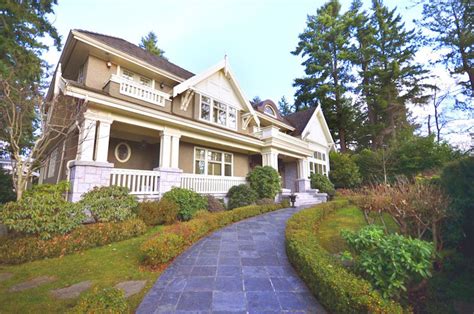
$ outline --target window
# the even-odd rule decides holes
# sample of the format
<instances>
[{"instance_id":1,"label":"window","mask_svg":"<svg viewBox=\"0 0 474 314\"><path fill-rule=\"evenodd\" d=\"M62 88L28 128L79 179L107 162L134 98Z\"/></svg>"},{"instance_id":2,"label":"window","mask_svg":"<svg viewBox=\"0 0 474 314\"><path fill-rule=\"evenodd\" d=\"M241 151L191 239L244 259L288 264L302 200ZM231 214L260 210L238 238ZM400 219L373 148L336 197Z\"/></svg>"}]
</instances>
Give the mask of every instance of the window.
<instances>
[{"instance_id":1,"label":"window","mask_svg":"<svg viewBox=\"0 0 474 314\"><path fill-rule=\"evenodd\" d=\"M195 148L194 165L194 173L197 174L217 176L233 176L233 154L212 150L201 148Z\"/></svg>"},{"instance_id":2,"label":"window","mask_svg":"<svg viewBox=\"0 0 474 314\"><path fill-rule=\"evenodd\" d=\"M201 95L200 119L224 126L229 128L236 129L237 127L237 110L230 106L212 99L209 97Z\"/></svg>"},{"instance_id":3,"label":"window","mask_svg":"<svg viewBox=\"0 0 474 314\"><path fill-rule=\"evenodd\" d=\"M317 162L310 162L310 172L311 174L316 173L324 175L328 176L327 175L327 170L326 165L321 164Z\"/></svg>"},{"instance_id":4,"label":"window","mask_svg":"<svg viewBox=\"0 0 474 314\"><path fill-rule=\"evenodd\" d=\"M135 74L132 72L128 70L124 69L122 69L122 77L128 80L133 81L134 79Z\"/></svg>"},{"instance_id":5,"label":"window","mask_svg":"<svg viewBox=\"0 0 474 314\"><path fill-rule=\"evenodd\" d=\"M325 161L326 159L326 154L324 153L318 152L314 152L314 158L320 160Z\"/></svg>"},{"instance_id":6,"label":"window","mask_svg":"<svg viewBox=\"0 0 474 314\"><path fill-rule=\"evenodd\" d=\"M274 110L271 106L267 105L266 107L265 105L264 112L264 113L271 116L276 117L276 114Z\"/></svg>"},{"instance_id":7,"label":"window","mask_svg":"<svg viewBox=\"0 0 474 314\"><path fill-rule=\"evenodd\" d=\"M84 83L84 63L79 69L78 73L77 82L80 83Z\"/></svg>"},{"instance_id":8,"label":"window","mask_svg":"<svg viewBox=\"0 0 474 314\"><path fill-rule=\"evenodd\" d=\"M58 150L57 148L53 150L50 156L48 168L48 173L47 177L50 178L54 176L56 168L57 158Z\"/></svg>"},{"instance_id":9,"label":"window","mask_svg":"<svg viewBox=\"0 0 474 314\"><path fill-rule=\"evenodd\" d=\"M149 79L145 77L140 76L140 84L148 87L152 87L152 83L151 79Z\"/></svg>"},{"instance_id":10,"label":"window","mask_svg":"<svg viewBox=\"0 0 474 314\"><path fill-rule=\"evenodd\" d=\"M131 155L131 150L130 146L126 143L124 142L120 142L115 148L115 156L118 161L122 163L124 163L128 161L130 159Z\"/></svg>"}]
</instances>

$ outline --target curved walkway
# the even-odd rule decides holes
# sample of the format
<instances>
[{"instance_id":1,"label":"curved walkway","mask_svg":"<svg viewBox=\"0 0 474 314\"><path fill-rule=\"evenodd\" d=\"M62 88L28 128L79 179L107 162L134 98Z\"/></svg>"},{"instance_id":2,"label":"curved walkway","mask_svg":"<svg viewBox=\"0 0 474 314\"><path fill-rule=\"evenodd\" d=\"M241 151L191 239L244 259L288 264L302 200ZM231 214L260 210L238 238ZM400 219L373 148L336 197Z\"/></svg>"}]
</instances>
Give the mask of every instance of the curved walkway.
<instances>
[{"instance_id":1,"label":"curved walkway","mask_svg":"<svg viewBox=\"0 0 474 314\"><path fill-rule=\"evenodd\" d=\"M251 218L226 227L212 234L198 242L176 259L163 273L139 306L137 313L326 313L299 278L287 259L285 248L285 221L300 209L287 208Z\"/></svg>"}]
</instances>

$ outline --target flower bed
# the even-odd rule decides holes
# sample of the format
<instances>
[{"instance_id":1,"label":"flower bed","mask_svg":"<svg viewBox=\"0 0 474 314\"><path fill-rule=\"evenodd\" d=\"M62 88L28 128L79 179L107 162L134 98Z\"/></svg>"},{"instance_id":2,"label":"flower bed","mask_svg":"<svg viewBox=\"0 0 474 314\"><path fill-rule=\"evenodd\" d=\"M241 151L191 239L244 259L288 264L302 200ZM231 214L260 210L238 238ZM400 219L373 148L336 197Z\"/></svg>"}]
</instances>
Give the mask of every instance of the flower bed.
<instances>
[{"instance_id":1,"label":"flower bed","mask_svg":"<svg viewBox=\"0 0 474 314\"><path fill-rule=\"evenodd\" d=\"M6 238L0 242L0 264L18 264L44 258L56 257L73 253L86 249L104 245L114 242L128 239L143 234L146 230L146 226L140 219L132 219L121 222L111 223L99 223L87 225L82 225L67 234L54 236L50 239L46 240L33 236L29 236L17 238Z\"/></svg>"},{"instance_id":2,"label":"flower bed","mask_svg":"<svg viewBox=\"0 0 474 314\"><path fill-rule=\"evenodd\" d=\"M288 220L286 231L286 239L287 253L290 261L298 273L321 303L331 312L340 313L401 313L405 311L398 303L386 300L366 281L354 275L337 262L329 253L320 246L316 231L327 215L348 205L348 200L338 200L306 209L296 214Z\"/></svg>"},{"instance_id":3,"label":"flower bed","mask_svg":"<svg viewBox=\"0 0 474 314\"><path fill-rule=\"evenodd\" d=\"M253 205L237 208L232 210L213 213L200 213L191 221L179 223L165 227L162 232L144 242L141 246L141 251L143 254L143 264L150 266L158 266L168 262L183 252L187 248L212 231L238 221L282 208L281 204L273 204L269 205Z\"/></svg>"}]
</instances>

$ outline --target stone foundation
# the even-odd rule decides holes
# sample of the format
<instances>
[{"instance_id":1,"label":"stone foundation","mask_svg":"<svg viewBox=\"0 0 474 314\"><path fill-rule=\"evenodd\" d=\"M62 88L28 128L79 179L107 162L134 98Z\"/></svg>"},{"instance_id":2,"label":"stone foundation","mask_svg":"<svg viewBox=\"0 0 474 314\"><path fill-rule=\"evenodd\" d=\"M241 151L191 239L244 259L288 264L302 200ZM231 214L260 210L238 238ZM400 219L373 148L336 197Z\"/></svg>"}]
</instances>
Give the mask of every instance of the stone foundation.
<instances>
[{"instance_id":1,"label":"stone foundation","mask_svg":"<svg viewBox=\"0 0 474 314\"><path fill-rule=\"evenodd\" d=\"M175 168L156 168L153 170L156 170L160 172L159 184L159 191L160 195L162 195L173 188L174 187L180 187L181 185L181 175L183 171L181 169Z\"/></svg>"},{"instance_id":2,"label":"stone foundation","mask_svg":"<svg viewBox=\"0 0 474 314\"><path fill-rule=\"evenodd\" d=\"M297 191L300 192L305 192L309 190L310 190L310 180L308 179L297 179L296 181Z\"/></svg>"},{"instance_id":3,"label":"stone foundation","mask_svg":"<svg viewBox=\"0 0 474 314\"><path fill-rule=\"evenodd\" d=\"M82 194L87 192L97 186L110 186L110 179L111 169L115 166L111 163L88 161L73 161L71 164L69 178L71 186L71 191L68 197L69 201L76 202L80 200Z\"/></svg>"}]
</instances>

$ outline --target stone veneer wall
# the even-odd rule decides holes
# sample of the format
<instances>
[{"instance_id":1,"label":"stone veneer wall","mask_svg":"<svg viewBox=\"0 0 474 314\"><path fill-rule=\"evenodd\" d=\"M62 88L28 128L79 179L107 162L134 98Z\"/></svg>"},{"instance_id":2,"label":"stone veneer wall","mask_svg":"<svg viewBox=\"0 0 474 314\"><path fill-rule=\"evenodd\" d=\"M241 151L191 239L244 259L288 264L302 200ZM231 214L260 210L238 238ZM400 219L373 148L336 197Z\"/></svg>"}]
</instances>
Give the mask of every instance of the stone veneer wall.
<instances>
[{"instance_id":1,"label":"stone veneer wall","mask_svg":"<svg viewBox=\"0 0 474 314\"><path fill-rule=\"evenodd\" d=\"M70 173L69 178L71 186L71 191L69 194L69 201L76 202L80 200L82 194L92 189L97 186L109 186L111 171L114 165L111 163L88 161L74 161L70 166Z\"/></svg>"}]
</instances>

